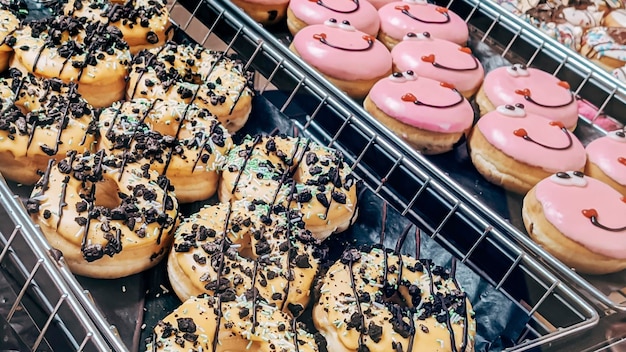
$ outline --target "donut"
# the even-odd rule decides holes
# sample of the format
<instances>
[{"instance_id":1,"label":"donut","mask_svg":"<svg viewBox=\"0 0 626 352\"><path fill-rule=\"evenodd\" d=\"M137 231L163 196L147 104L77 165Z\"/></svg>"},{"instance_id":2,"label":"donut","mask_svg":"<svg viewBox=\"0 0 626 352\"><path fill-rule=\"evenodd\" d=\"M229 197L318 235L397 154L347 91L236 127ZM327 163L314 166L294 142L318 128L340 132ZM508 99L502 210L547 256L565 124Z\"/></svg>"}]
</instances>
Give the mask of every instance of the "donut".
<instances>
[{"instance_id":1,"label":"donut","mask_svg":"<svg viewBox=\"0 0 626 352\"><path fill-rule=\"evenodd\" d=\"M230 290L216 296L191 297L171 313L157 323L153 330L152 337L146 347L146 351L180 352L213 351L217 352L238 351L251 351L270 352L277 351L326 352L325 342L319 333L314 335L308 332L302 324L282 311L270 305L260 297L255 298L253 293L248 292L244 295L236 295Z\"/></svg>"},{"instance_id":2,"label":"donut","mask_svg":"<svg viewBox=\"0 0 626 352\"><path fill-rule=\"evenodd\" d=\"M363 103L365 109L381 122L423 154L437 154L452 150L454 145L469 131L473 122L474 113L470 104L453 85L436 81L425 77L419 77L411 71L396 72L390 76L376 83Z\"/></svg>"},{"instance_id":3,"label":"donut","mask_svg":"<svg viewBox=\"0 0 626 352\"><path fill-rule=\"evenodd\" d=\"M289 4L289 0L231 0L233 4L240 8L255 21L267 26L274 25L282 21L286 16L287 8Z\"/></svg>"},{"instance_id":4,"label":"donut","mask_svg":"<svg viewBox=\"0 0 626 352\"><path fill-rule=\"evenodd\" d=\"M626 9L621 8L613 10L606 15L603 20L603 25L607 27L622 27L622 28L626 27Z\"/></svg>"},{"instance_id":5,"label":"donut","mask_svg":"<svg viewBox=\"0 0 626 352\"><path fill-rule=\"evenodd\" d=\"M100 140L98 146L120 157L129 152L138 160L144 160L150 165L150 169L167 176L176 191L176 196L179 202L186 203L208 199L216 192L218 179L218 166L232 145L232 141L228 132L208 111L193 104L171 101L138 99L121 103L116 103L102 112L99 119Z\"/></svg>"},{"instance_id":6,"label":"donut","mask_svg":"<svg viewBox=\"0 0 626 352\"><path fill-rule=\"evenodd\" d=\"M626 222L623 217L626 212L626 197L606 184L577 171L556 173L541 181L527 193L523 200L522 215L526 230L532 239L565 264L582 273L593 274L606 274L626 269Z\"/></svg>"},{"instance_id":7,"label":"donut","mask_svg":"<svg viewBox=\"0 0 626 352\"><path fill-rule=\"evenodd\" d=\"M241 200L231 203L223 203L203 208L184 221L176 231L173 249L170 253L167 268L169 279L176 294L183 301L191 297L206 293L215 295L231 289L237 296L241 296L254 287L257 296L272 306L296 317L307 305L310 298L310 289L318 269L321 255L313 245L314 239L310 232L305 230L301 213L255 200Z\"/></svg>"},{"instance_id":8,"label":"donut","mask_svg":"<svg viewBox=\"0 0 626 352\"><path fill-rule=\"evenodd\" d=\"M43 79L30 74L22 74L18 69L10 68L8 78L0 80L0 97L2 98L0 116L0 171L5 178L30 186L40 179L39 171L46 170L49 158L61 159L72 149L80 152L93 151L95 146L97 129L93 109L81 96L75 83L66 84L57 79Z\"/></svg>"},{"instance_id":9,"label":"donut","mask_svg":"<svg viewBox=\"0 0 626 352\"><path fill-rule=\"evenodd\" d=\"M287 24L290 31L294 36L300 30L305 27L312 24L322 24L327 20L331 18L337 19L339 23L347 20L354 28L374 37L379 33L380 21L377 10L371 3L366 0L319 0L315 1L305 0L290 0L287 12Z\"/></svg>"},{"instance_id":10,"label":"donut","mask_svg":"<svg viewBox=\"0 0 626 352\"><path fill-rule=\"evenodd\" d=\"M419 33L408 32L404 37L391 51L394 69L401 72L411 70L418 76L433 79L451 84L468 99L476 93L484 79L484 70L481 64L468 47L462 47L452 42L432 37L429 32Z\"/></svg>"},{"instance_id":11,"label":"donut","mask_svg":"<svg viewBox=\"0 0 626 352\"><path fill-rule=\"evenodd\" d=\"M165 256L172 243L174 230L178 221L178 203L167 178L145 168L142 164L111 156L102 151L80 154L69 152L67 157L58 162L52 160L40 181L36 184L26 205L32 219L41 229L51 246L61 251L71 271L76 274L96 278L119 278L138 273L155 265Z\"/></svg>"},{"instance_id":12,"label":"donut","mask_svg":"<svg viewBox=\"0 0 626 352\"><path fill-rule=\"evenodd\" d=\"M616 27L595 27L586 31L582 39L580 53L604 69L610 71L626 65L626 28Z\"/></svg>"},{"instance_id":13,"label":"donut","mask_svg":"<svg viewBox=\"0 0 626 352\"><path fill-rule=\"evenodd\" d=\"M524 194L537 183L543 179L560 170L571 170L584 171L586 160L585 149L581 142L559 122L551 121L541 116L526 112L523 105L507 105L501 106L480 118L470 133L467 144L472 162L478 171L489 181L513 192Z\"/></svg>"},{"instance_id":14,"label":"donut","mask_svg":"<svg viewBox=\"0 0 626 352\"><path fill-rule=\"evenodd\" d=\"M161 0L133 0L121 3L116 3L103 0L68 0L61 11L66 15L76 17L84 17L91 21L97 21L117 27L122 33L124 40L128 43L131 54L136 55L141 49L148 49L161 46L172 36L174 28L170 22L167 1Z\"/></svg>"},{"instance_id":15,"label":"donut","mask_svg":"<svg viewBox=\"0 0 626 352\"><path fill-rule=\"evenodd\" d=\"M467 45L469 35L469 31L467 25L463 19L453 12L444 7L439 6L429 3L425 0L405 0L401 1L391 2L379 9L379 16L381 20L381 27L378 38L382 42L391 50L408 32L419 33L427 32L434 37L450 41L463 46Z\"/></svg>"},{"instance_id":16,"label":"donut","mask_svg":"<svg viewBox=\"0 0 626 352\"><path fill-rule=\"evenodd\" d=\"M549 2L542 3L537 6L526 11L525 14L540 22L557 24L568 23L575 26L579 26L583 30L598 26L602 23L605 12L595 5L589 2L583 1L572 4L560 4L556 5Z\"/></svg>"},{"instance_id":17,"label":"donut","mask_svg":"<svg viewBox=\"0 0 626 352\"><path fill-rule=\"evenodd\" d=\"M330 267L319 283L319 299L313 308L313 321L315 326L326 339L329 351L345 352L368 351L474 351L474 340L476 325L471 304L457 282L451 271L435 265L430 260L424 259L419 260L379 246L374 246L368 249L347 249L339 260Z\"/></svg>"},{"instance_id":18,"label":"donut","mask_svg":"<svg viewBox=\"0 0 626 352\"><path fill-rule=\"evenodd\" d=\"M486 76L476 96L476 102L480 109L480 114L484 115L502 105L512 105L523 104L526 112L537 114L562 123L568 130L574 130L578 120L578 110L576 100L567 82L559 79L544 71L534 68L528 68L524 65L514 64L514 65L500 67L489 72Z\"/></svg>"},{"instance_id":19,"label":"donut","mask_svg":"<svg viewBox=\"0 0 626 352\"><path fill-rule=\"evenodd\" d=\"M13 52L14 37L12 35L20 25L20 21L16 15L10 10L4 9L0 5L0 72L5 71L9 66L9 61Z\"/></svg>"},{"instance_id":20,"label":"donut","mask_svg":"<svg viewBox=\"0 0 626 352\"><path fill-rule=\"evenodd\" d=\"M211 51L198 45L186 45L168 42L164 46L148 50L143 50L133 58L126 93L127 100L139 98L173 100L195 104L210 111L230 133L234 133L243 127L247 120L252 109L253 87L253 73L245 69L241 61L230 57L224 52Z\"/></svg>"},{"instance_id":21,"label":"donut","mask_svg":"<svg viewBox=\"0 0 626 352\"><path fill-rule=\"evenodd\" d=\"M331 19L322 24L316 24L305 27L296 34L290 46L291 50L323 75L332 83L351 97L357 99L363 99L377 80L390 74L392 69L391 55L385 46L374 37L356 29L347 21L340 22L335 19Z\"/></svg>"},{"instance_id":22,"label":"donut","mask_svg":"<svg viewBox=\"0 0 626 352\"><path fill-rule=\"evenodd\" d=\"M10 61L10 65L19 69L23 72L29 72L41 77L50 78L58 78L65 82L77 82L79 93L94 107L105 107L124 97L130 54L127 43L122 39L121 32L116 28L100 23L91 22L66 16L56 16L33 21L15 32L15 53Z\"/></svg>"},{"instance_id":23,"label":"donut","mask_svg":"<svg viewBox=\"0 0 626 352\"><path fill-rule=\"evenodd\" d=\"M247 136L241 144L232 148L222 166L222 171L218 191L219 201L224 202L240 199L258 199L270 204L281 204L290 208L300 210L307 229L311 231L314 237L320 242L333 233L343 231L357 219L357 181L340 152L320 145L308 139L289 137L284 135L268 136L258 135L254 137Z\"/></svg>"},{"instance_id":24,"label":"donut","mask_svg":"<svg viewBox=\"0 0 626 352\"><path fill-rule=\"evenodd\" d=\"M581 41L584 30L579 26L568 23L542 22L526 15L525 19L540 30L556 40L565 46L575 51L579 51L581 47Z\"/></svg>"},{"instance_id":25,"label":"donut","mask_svg":"<svg viewBox=\"0 0 626 352\"><path fill-rule=\"evenodd\" d=\"M586 150L587 160L585 168L585 174L604 182L612 187L622 194L626 196L626 134L624 129L620 129L614 131L608 132L606 136L601 137L594 140L587 145Z\"/></svg>"}]
</instances>

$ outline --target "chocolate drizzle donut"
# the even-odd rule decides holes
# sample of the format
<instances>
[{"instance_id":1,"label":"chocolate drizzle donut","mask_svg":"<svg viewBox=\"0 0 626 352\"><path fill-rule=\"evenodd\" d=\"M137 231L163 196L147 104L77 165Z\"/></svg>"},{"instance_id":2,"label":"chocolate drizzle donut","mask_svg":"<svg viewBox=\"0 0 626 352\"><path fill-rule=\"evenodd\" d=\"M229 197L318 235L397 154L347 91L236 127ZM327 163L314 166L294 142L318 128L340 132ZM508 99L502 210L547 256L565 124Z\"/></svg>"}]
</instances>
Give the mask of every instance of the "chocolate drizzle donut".
<instances>
[{"instance_id":1,"label":"chocolate drizzle donut","mask_svg":"<svg viewBox=\"0 0 626 352\"><path fill-rule=\"evenodd\" d=\"M226 154L232 145L230 134L209 111L192 104L172 101L137 99L121 103L117 103L102 112L99 119L101 137L99 146L116 155L122 156L127 153L134 155L135 159L145 161L151 169L168 176L175 188L177 197L181 203L185 203L207 199L215 193L219 176L217 171Z\"/></svg>"},{"instance_id":2,"label":"chocolate drizzle donut","mask_svg":"<svg viewBox=\"0 0 626 352\"><path fill-rule=\"evenodd\" d=\"M173 249L168 260L168 274L174 290L181 300L204 293L220 298L215 303L218 313L210 324L215 324L211 343L213 351L228 350L233 343L227 332L234 327L224 326L224 321L240 322L240 334L250 345L263 338L273 340L289 350L295 350L302 339L312 345L302 350L318 350L308 337L299 335L296 319L308 304L310 287L317 272L321 255L310 232L305 229L301 213L286 209L280 205L273 205L258 201L241 200L233 203L224 203L204 208L182 223L177 231ZM268 317L272 317L275 325L267 326ZM229 302L239 302L234 306Z\"/></svg>"},{"instance_id":3,"label":"chocolate drizzle donut","mask_svg":"<svg viewBox=\"0 0 626 352\"><path fill-rule=\"evenodd\" d=\"M9 62L10 58L13 53L13 47L15 39L12 35L19 27L21 21L15 13L0 4L0 72L5 71L9 66Z\"/></svg>"},{"instance_id":4,"label":"chocolate drizzle donut","mask_svg":"<svg viewBox=\"0 0 626 352\"><path fill-rule=\"evenodd\" d=\"M94 154L69 152L66 158L57 162L51 160L45 173L36 185L27 204L27 209L33 219L40 227L51 245L62 252L71 270L76 274L98 278L117 278L137 273L155 265L163 258L173 239L173 233L178 221L178 203L172 192L173 188L166 177L144 169L142 165L133 161L124 163L122 158L111 156L101 150Z\"/></svg>"},{"instance_id":5,"label":"chocolate drizzle donut","mask_svg":"<svg viewBox=\"0 0 626 352\"><path fill-rule=\"evenodd\" d=\"M99 22L88 22L86 18L79 19L66 16L57 16L32 21L14 33L15 40L13 45L15 53L11 60L11 66L36 75L49 78L58 78L65 82L79 82L78 90L89 103L96 107L103 107L123 98L126 84L125 78L128 74L127 67L130 61L130 53L119 29Z\"/></svg>"},{"instance_id":6,"label":"chocolate drizzle donut","mask_svg":"<svg viewBox=\"0 0 626 352\"><path fill-rule=\"evenodd\" d=\"M357 212L356 180L350 168L344 161L341 152L323 146L304 138L295 138L282 135L266 136L247 137L241 144L231 149L224 164L218 193L221 202L239 199L259 199L272 204L281 204L301 211L307 227L319 241L336 232L341 232L354 222Z\"/></svg>"},{"instance_id":7,"label":"chocolate drizzle donut","mask_svg":"<svg viewBox=\"0 0 626 352\"><path fill-rule=\"evenodd\" d=\"M0 170L6 178L25 184L34 184L40 177L39 171L46 170L49 158L62 159L69 150L91 151L95 148L96 125L92 107L78 94L76 83L66 84L57 79L50 80L38 78L31 74L23 74L12 67L9 71L9 78L0 81L0 96L2 100L0 115Z\"/></svg>"},{"instance_id":8,"label":"chocolate drizzle donut","mask_svg":"<svg viewBox=\"0 0 626 352\"><path fill-rule=\"evenodd\" d=\"M173 33L166 1L158 0L133 0L122 3L117 3L104 0L70 0L63 4L62 12L66 15L79 18L83 17L91 21L101 22L119 28L133 55L144 49L148 49L161 46L171 37Z\"/></svg>"},{"instance_id":9,"label":"chocolate drizzle donut","mask_svg":"<svg viewBox=\"0 0 626 352\"><path fill-rule=\"evenodd\" d=\"M242 62L229 57L226 53L211 51L200 46L190 45L180 45L173 42L168 42L163 47L142 51L133 58L126 95L127 99L144 98L158 98L175 100L195 104L210 111L232 133L238 131L246 122L250 113L253 94L252 85L252 73L246 70Z\"/></svg>"}]
</instances>

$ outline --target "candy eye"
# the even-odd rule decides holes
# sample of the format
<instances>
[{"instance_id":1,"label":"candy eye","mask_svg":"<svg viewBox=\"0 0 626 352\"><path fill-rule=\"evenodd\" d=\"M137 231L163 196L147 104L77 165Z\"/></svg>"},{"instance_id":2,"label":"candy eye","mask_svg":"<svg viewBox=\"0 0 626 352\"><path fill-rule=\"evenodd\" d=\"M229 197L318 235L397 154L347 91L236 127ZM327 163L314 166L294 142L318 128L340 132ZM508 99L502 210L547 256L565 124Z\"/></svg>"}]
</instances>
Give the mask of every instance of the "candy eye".
<instances>
[{"instance_id":1,"label":"candy eye","mask_svg":"<svg viewBox=\"0 0 626 352\"><path fill-rule=\"evenodd\" d=\"M389 78L391 81L399 83L402 83L407 81L407 79L404 74L405 73L399 72L394 72Z\"/></svg>"},{"instance_id":2,"label":"candy eye","mask_svg":"<svg viewBox=\"0 0 626 352\"><path fill-rule=\"evenodd\" d=\"M331 18L327 20L323 23L327 26L335 28L339 27L339 25L336 19L332 18Z\"/></svg>"},{"instance_id":3,"label":"candy eye","mask_svg":"<svg viewBox=\"0 0 626 352\"><path fill-rule=\"evenodd\" d=\"M550 180L560 185L567 186L584 187L587 185L587 181L584 175L581 171L569 171L567 172L558 172L550 176Z\"/></svg>"},{"instance_id":4,"label":"candy eye","mask_svg":"<svg viewBox=\"0 0 626 352\"><path fill-rule=\"evenodd\" d=\"M403 38L403 40L407 41L408 40L421 40L430 39L431 37L430 33L428 32L418 33L408 32Z\"/></svg>"},{"instance_id":5,"label":"candy eye","mask_svg":"<svg viewBox=\"0 0 626 352\"><path fill-rule=\"evenodd\" d=\"M406 3L413 4L424 5L428 3L427 0L404 0L402 1Z\"/></svg>"},{"instance_id":6,"label":"candy eye","mask_svg":"<svg viewBox=\"0 0 626 352\"><path fill-rule=\"evenodd\" d=\"M518 104L512 105L506 104L508 105L501 105L496 108L496 109L500 114L511 117L525 117L526 115L523 104Z\"/></svg>"},{"instance_id":7,"label":"candy eye","mask_svg":"<svg viewBox=\"0 0 626 352\"><path fill-rule=\"evenodd\" d=\"M511 76L516 77L524 76L528 76L529 74L525 65L518 64L514 64L514 65L507 67L507 71Z\"/></svg>"},{"instance_id":8,"label":"candy eye","mask_svg":"<svg viewBox=\"0 0 626 352\"><path fill-rule=\"evenodd\" d=\"M417 77L412 70L408 70L402 73L404 77L407 81L413 81L417 79Z\"/></svg>"},{"instance_id":9,"label":"candy eye","mask_svg":"<svg viewBox=\"0 0 626 352\"><path fill-rule=\"evenodd\" d=\"M339 28L348 31L355 31L356 29L355 27L351 25L349 21L345 20L344 20L339 24Z\"/></svg>"},{"instance_id":10,"label":"candy eye","mask_svg":"<svg viewBox=\"0 0 626 352\"><path fill-rule=\"evenodd\" d=\"M626 130L622 129L621 130L617 130L613 131L607 133L607 136L613 140L624 143L626 143Z\"/></svg>"}]
</instances>

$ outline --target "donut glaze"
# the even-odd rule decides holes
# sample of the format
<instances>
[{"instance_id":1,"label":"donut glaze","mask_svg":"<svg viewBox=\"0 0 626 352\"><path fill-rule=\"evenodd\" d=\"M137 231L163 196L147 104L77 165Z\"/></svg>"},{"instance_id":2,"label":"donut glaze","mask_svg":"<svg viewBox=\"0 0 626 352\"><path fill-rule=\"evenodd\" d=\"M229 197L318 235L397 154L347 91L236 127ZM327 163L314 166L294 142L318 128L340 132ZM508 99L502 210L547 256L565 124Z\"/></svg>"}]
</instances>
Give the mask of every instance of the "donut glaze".
<instances>
[{"instance_id":1,"label":"donut glaze","mask_svg":"<svg viewBox=\"0 0 626 352\"><path fill-rule=\"evenodd\" d=\"M310 64L323 73L333 77L346 80L355 79L372 79L383 75L390 70L392 63L391 54L381 42L363 32L356 30L346 30L339 27L334 27L323 24L317 24L306 27L297 33L292 44L304 61Z\"/></svg>"},{"instance_id":2,"label":"donut glaze","mask_svg":"<svg viewBox=\"0 0 626 352\"><path fill-rule=\"evenodd\" d=\"M434 79L452 84L461 92L472 90L484 79L484 70L481 64L472 54L469 48L462 47L450 41L434 38L427 33L406 35L404 40L395 46L391 52L394 65L400 71L412 70L419 76Z\"/></svg>"},{"instance_id":3,"label":"donut glaze","mask_svg":"<svg viewBox=\"0 0 626 352\"><path fill-rule=\"evenodd\" d=\"M527 112L544 116L554 121L562 122L566 128L573 130L577 124L578 114L577 104L567 82L562 81L546 72L533 68L528 68L518 65L500 67L490 72L486 76L482 88L493 106L523 104Z\"/></svg>"},{"instance_id":4,"label":"donut glaze","mask_svg":"<svg viewBox=\"0 0 626 352\"><path fill-rule=\"evenodd\" d=\"M379 9L379 16L381 20L381 31L386 33L390 37L400 40L409 32L421 33L422 32L428 32L434 37L448 40L461 45L466 44L469 35L468 28L466 24L461 17L444 7L437 6L423 1L418 2L405 0L393 2L386 5Z\"/></svg>"},{"instance_id":5,"label":"donut glaze","mask_svg":"<svg viewBox=\"0 0 626 352\"><path fill-rule=\"evenodd\" d=\"M590 53L599 58L606 56L607 57L623 61L626 61L626 28L610 27L596 27L588 30L583 37L583 44L593 49Z\"/></svg>"},{"instance_id":6,"label":"donut glaze","mask_svg":"<svg viewBox=\"0 0 626 352\"><path fill-rule=\"evenodd\" d=\"M563 182L555 175L554 175L539 182L536 187L536 196L543 208L546 219L567 237L585 247L591 251L611 258L626 259L626 220L624 216L626 212L626 200L621 194L602 182L586 176L581 179L587 182ZM602 228L592 222L592 214L601 225L618 230L613 231Z\"/></svg>"},{"instance_id":7,"label":"donut glaze","mask_svg":"<svg viewBox=\"0 0 626 352\"><path fill-rule=\"evenodd\" d=\"M586 149L589 160L600 168L605 174L618 183L626 186L626 138L623 130L611 132L606 136L596 139L587 145Z\"/></svg>"},{"instance_id":8,"label":"donut glaze","mask_svg":"<svg viewBox=\"0 0 626 352\"><path fill-rule=\"evenodd\" d=\"M585 148L573 134L556 122L551 121L541 116L526 112L518 107L509 106L510 110L502 105L495 110L481 117L476 126L490 143L504 153L526 164L540 167L548 172L556 172L560 170L583 170L586 161ZM521 113L517 117L510 113L516 110Z\"/></svg>"},{"instance_id":9,"label":"donut glaze","mask_svg":"<svg viewBox=\"0 0 626 352\"><path fill-rule=\"evenodd\" d=\"M471 127L473 120L473 110L470 104L457 90L446 84L424 77L411 76L407 79L401 74L395 74L376 83L370 92L369 97L379 109L388 115L406 124L422 129L437 132L444 132L448 133L464 131Z\"/></svg>"},{"instance_id":10,"label":"donut glaze","mask_svg":"<svg viewBox=\"0 0 626 352\"><path fill-rule=\"evenodd\" d=\"M373 36L377 35L380 25L380 21L376 8L366 0L292 0L289 4L289 8L295 15L300 20L308 24L322 24L330 18L336 18L338 22L347 21L357 29Z\"/></svg>"}]
</instances>

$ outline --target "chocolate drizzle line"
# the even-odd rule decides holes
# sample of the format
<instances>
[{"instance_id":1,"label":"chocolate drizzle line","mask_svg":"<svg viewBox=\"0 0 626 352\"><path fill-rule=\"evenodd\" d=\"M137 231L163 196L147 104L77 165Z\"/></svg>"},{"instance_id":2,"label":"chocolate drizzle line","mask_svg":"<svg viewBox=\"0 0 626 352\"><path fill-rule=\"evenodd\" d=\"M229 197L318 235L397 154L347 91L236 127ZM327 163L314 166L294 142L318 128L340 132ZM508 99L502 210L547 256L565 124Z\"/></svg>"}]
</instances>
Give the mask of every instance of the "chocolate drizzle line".
<instances>
[{"instance_id":1,"label":"chocolate drizzle line","mask_svg":"<svg viewBox=\"0 0 626 352\"><path fill-rule=\"evenodd\" d=\"M220 127L217 123L213 123L210 128L209 133L207 136L205 133L203 144L199 146L198 150L198 154L194 161L192 168L192 173L194 173L198 163L200 160L202 156L202 154L205 149L207 143L210 139L210 138L214 133L216 128Z\"/></svg>"},{"instance_id":2,"label":"chocolate drizzle line","mask_svg":"<svg viewBox=\"0 0 626 352\"><path fill-rule=\"evenodd\" d=\"M217 347L218 343L219 333L221 327L222 307L221 309L222 304L220 295L216 295L217 297L217 307L218 305L217 314L217 318L216 327L213 338L212 345L212 350L213 352L217 352Z\"/></svg>"},{"instance_id":3,"label":"chocolate drizzle line","mask_svg":"<svg viewBox=\"0 0 626 352\"><path fill-rule=\"evenodd\" d=\"M347 268L350 274L351 285L355 300L358 311L360 322L359 334L358 343L359 346L364 346L363 335L363 327L365 326L364 317L362 310L360 301L356 286L354 274L353 269L353 260L355 259L351 255L347 264L348 268Z\"/></svg>"},{"instance_id":4,"label":"chocolate drizzle line","mask_svg":"<svg viewBox=\"0 0 626 352\"><path fill-rule=\"evenodd\" d=\"M612 232L617 232L626 231L626 226L624 226L620 228L612 228L602 224L598 221L597 214L594 209L594 214L589 216L588 217L593 225L601 229Z\"/></svg>"},{"instance_id":5,"label":"chocolate drizzle line","mask_svg":"<svg viewBox=\"0 0 626 352\"><path fill-rule=\"evenodd\" d=\"M407 93L402 96L400 100L408 102L413 102L415 105L441 109L450 108L458 105L462 103L465 99L461 93L455 88L451 89L457 94L459 99L451 104L445 105L437 105L426 103L420 100L411 93Z\"/></svg>"},{"instance_id":6,"label":"chocolate drizzle line","mask_svg":"<svg viewBox=\"0 0 626 352\"><path fill-rule=\"evenodd\" d=\"M150 66L154 65L157 61L159 56L167 46L168 45L163 45L157 52L157 53L151 56L150 57L147 62L143 62L145 63L145 69L140 72L139 76L136 81L131 96L131 100L134 99L139 83L140 83L143 76Z\"/></svg>"},{"instance_id":7,"label":"chocolate drizzle line","mask_svg":"<svg viewBox=\"0 0 626 352\"><path fill-rule=\"evenodd\" d=\"M164 182L165 182L162 187L163 191L164 189L164 194L162 200L162 210L165 215L167 210L166 208L167 200L169 195L168 194L168 190L170 186L170 182L169 178L164 178ZM167 224L166 220L160 225L159 230L159 232L156 243L158 245L160 244L162 235L165 227Z\"/></svg>"},{"instance_id":8,"label":"chocolate drizzle line","mask_svg":"<svg viewBox=\"0 0 626 352\"><path fill-rule=\"evenodd\" d=\"M464 293L461 301L463 306L464 315L463 316L464 321L463 326L463 340L461 350L461 352L465 352L466 348L468 345L468 340L469 336L468 329L469 329L468 324L469 323L468 318L467 306L465 297ZM460 286L456 278L457 260L454 256L452 259L450 277L456 288L460 291Z\"/></svg>"},{"instance_id":9,"label":"chocolate drizzle line","mask_svg":"<svg viewBox=\"0 0 626 352\"><path fill-rule=\"evenodd\" d=\"M330 43L326 40L326 36L325 32L320 34L315 34L313 37L323 44L332 48L345 51L354 52L361 52L369 50L374 46L375 41L374 37L366 35L362 37L367 43L367 47L361 48L347 48L341 47Z\"/></svg>"},{"instance_id":10,"label":"chocolate drizzle line","mask_svg":"<svg viewBox=\"0 0 626 352\"><path fill-rule=\"evenodd\" d=\"M286 211L287 219L287 239L288 243L287 256L287 278L292 278L292 270L291 260L289 259L289 255L293 248L292 238L293 234L292 232L290 219L289 210ZM287 279L286 294L286 296L281 305L281 310L283 309L288 298L291 286L291 280ZM291 188L289 194L290 199L292 197L296 189L295 184L295 180L292 180Z\"/></svg>"},{"instance_id":11,"label":"chocolate drizzle line","mask_svg":"<svg viewBox=\"0 0 626 352\"><path fill-rule=\"evenodd\" d=\"M550 108L559 108L567 106L573 103L575 98L573 93L570 93L570 100L565 103L561 104L553 105L549 105L535 101L531 96L530 94L523 94L524 99L529 102L541 107Z\"/></svg>"},{"instance_id":12,"label":"chocolate drizzle line","mask_svg":"<svg viewBox=\"0 0 626 352\"><path fill-rule=\"evenodd\" d=\"M328 9L334 12L344 14L348 14L353 13L359 10L360 9L360 5L359 0L351 0L355 5L354 9L348 10L338 10L331 7L325 4L323 0L316 0L316 4L320 6Z\"/></svg>"},{"instance_id":13,"label":"chocolate drizzle line","mask_svg":"<svg viewBox=\"0 0 626 352\"><path fill-rule=\"evenodd\" d=\"M252 300L252 321L251 334L255 334L256 327L257 323L257 298L258 300L257 293L258 292L255 288L256 279L258 274L258 265L259 261L255 259L253 270L254 270L251 287L253 293ZM219 279L218 277L218 281L219 283Z\"/></svg>"},{"instance_id":14,"label":"chocolate drizzle line","mask_svg":"<svg viewBox=\"0 0 626 352\"><path fill-rule=\"evenodd\" d=\"M271 204L268 210L268 218L270 214L272 209L272 208L276 201L279 193L288 176L292 175L291 174L290 169L291 168L287 167L281 176L281 178L275 192L274 193ZM300 146L300 137L298 137L295 144L293 152L290 159L293 165L293 159L297 156ZM310 140L307 139L306 145L301 157L296 164L294 170L298 167L304 157L305 154L308 149L309 143Z\"/></svg>"},{"instance_id":15,"label":"chocolate drizzle line","mask_svg":"<svg viewBox=\"0 0 626 352\"><path fill-rule=\"evenodd\" d=\"M383 275L383 285L387 285L388 275L388 258L386 249L384 244L385 236L385 229L386 225L387 211L388 203L384 200L382 206L381 224L380 245L383 252L383 268L384 266Z\"/></svg>"},{"instance_id":16,"label":"chocolate drizzle line","mask_svg":"<svg viewBox=\"0 0 626 352\"><path fill-rule=\"evenodd\" d=\"M94 197L95 197L96 185L97 179L92 182L89 194L89 204L87 212L87 220L84 226L84 230L82 239L81 244L81 252L83 253L83 257L85 257L85 252L91 219L90 213L91 214L95 206ZM93 169L97 171L102 170L101 166L104 155L104 150L101 149L98 153L95 154L95 158L97 158L97 165Z\"/></svg>"},{"instance_id":17,"label":"chocolate drizzle line","mask_svg":"<svg viewBox=\"0 0 626 352\"><path fill-rule=\"evenodd\" d=\"M572 136L569 132L565 127L559 126L560 130L566 135L568 142L566 146L560 147L555 147L547 145L537 141L530 137L524 129L519 129L514 131L515 135L524 139L525 140L547 149L556 150L566 150L570 148L573 144ZM550 125L558 126L557 124L552 124Z\"/></svg>"},{"instance_id":18,"label":"chocolate drizzle line","mask_svg":"<svg viewBox=\"0 0 626 352\"><path fill-rule=\"evenodd\" d=\"M443 65L438 63L433 60L431 63L434 67L441 69L452 71L462 72L465 71L471 71L476 70L479 66L478 60L472 55L470 55L473 60L474 64L474 66L473 67L465 68L456 68ZM424 60L422 59L422 61L426 61ZM427 61L425 62L429 62L431 61Z\"/></svg>"},{"instance_id":19,"label":"chocolate drizzle line","mask_svg":"<svg viewBox=\"0 0 626 352\"><path fill-rule=\"evenodd\" d=\"M232 213L232 207L231 203L227 203L227 211L224 222L221 244L221 255L219 264L217 272L217 276L216 281L218 286L216 290L217 291L219 290L219 284L225 263L226 252L228 243L227 239L228 229L228 225L230 221L230 217ZM221 313L221 295L217 292L215 294L218 298L218 316L217 325L214 336L213 345L213 351L216 352L218 341L220 327ZM254 285L252 289L254 293ZM253 303L254 306L254 300Z\"/></svg>"},{"instance_id":20,"label":"chocolate drizzle line","mask_svg":"<svg viewBox=\"0 0 626 352\"><path fill-rule=\"evenodd\" d=\"M444 24L450 22L450 17L448 13L446 12L440 12L445 18L444 20L440 21L429 21L421 19L410 13L410 8L407 6L398 6L400 7L396 7L396 9L401 10L402 13L408 17L412 19L422 23L433 24Z\"/></svg>"},{"instance_id":21,"label":"chocolate drizzle line","mask_svg":"<svg viewBox=\"0 0 626 352\"><path fill-rule=\"evenodd\" d=\"M231 194L234 194L239 182L242 175L248 162L248 161L252 155L257 144L260 143L262 138L260 134L254 137L253 143L245 157L243 161L243 163L235 180L232 190L231 189Z\"/></svg>"}]
</instances>

